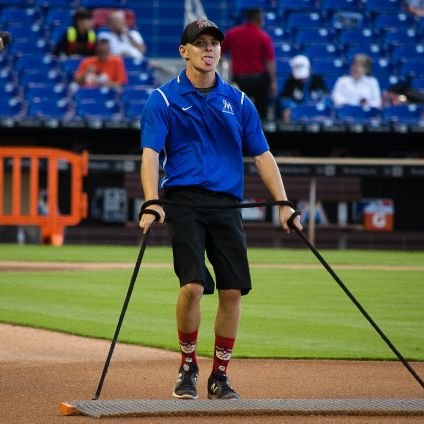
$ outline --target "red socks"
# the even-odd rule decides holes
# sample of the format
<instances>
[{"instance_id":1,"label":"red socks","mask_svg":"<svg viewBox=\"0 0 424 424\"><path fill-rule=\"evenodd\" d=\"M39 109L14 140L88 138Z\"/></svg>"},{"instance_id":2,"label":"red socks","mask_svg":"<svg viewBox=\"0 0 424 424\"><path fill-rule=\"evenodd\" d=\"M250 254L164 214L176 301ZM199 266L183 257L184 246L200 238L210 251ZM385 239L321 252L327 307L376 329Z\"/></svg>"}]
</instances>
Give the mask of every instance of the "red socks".
<instances>
[{"instance_id":1,"label":"red socks","mask_svg":"<svg viewBox=\"0 0 424 424\"><path fill-rule=\"evenodd\" d=\"M189 365L193 365L197 367L196 351L196 347L198 331L197 330L191 333L184 333L178 330L179 341L180 349L182 357L182 365L186 364Z\"/></svg>"},{"instance_id":2,"label":"red socks","mask_svg":"<svg viewBox=\"0 0 424 424\"><path fill-rule=\"evenodd\" d=\"M231 358L232 352L235 342L235 338L229 338L223 337L216 335L215 338L215 348L213 364L212 374L226 374L227 367Z\"/></svg>"}]
</instances>

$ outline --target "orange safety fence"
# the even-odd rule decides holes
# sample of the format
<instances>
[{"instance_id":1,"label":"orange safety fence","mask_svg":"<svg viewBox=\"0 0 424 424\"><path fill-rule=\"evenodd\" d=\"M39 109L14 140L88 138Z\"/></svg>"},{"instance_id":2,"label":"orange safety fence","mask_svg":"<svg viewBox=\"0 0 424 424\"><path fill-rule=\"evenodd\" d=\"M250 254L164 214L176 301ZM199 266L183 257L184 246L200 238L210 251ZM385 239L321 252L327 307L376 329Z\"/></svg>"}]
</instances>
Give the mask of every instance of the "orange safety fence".
<instances>
[{"instance_id":1,"label":"orange safety fence","mask_svg":"<svg viewBox=\"0 0 424 424\"><path fill-rule=\"evenodd\" d=\"M0 226L6 225L23 226L39 226L43 243L58 246L64 244L64 227L76 225L87 216L87 195L83 191L83 180L88 172L88 152L78 154L60 149L37 147L0 147ZM62 170L69 171L69 211L62 213L59 206L60 182L60 174ZM40 198L42 193L46 194L45 208L40 208ZM43 188L41 174L45 175Z\"/></svg>"}]
</instances>

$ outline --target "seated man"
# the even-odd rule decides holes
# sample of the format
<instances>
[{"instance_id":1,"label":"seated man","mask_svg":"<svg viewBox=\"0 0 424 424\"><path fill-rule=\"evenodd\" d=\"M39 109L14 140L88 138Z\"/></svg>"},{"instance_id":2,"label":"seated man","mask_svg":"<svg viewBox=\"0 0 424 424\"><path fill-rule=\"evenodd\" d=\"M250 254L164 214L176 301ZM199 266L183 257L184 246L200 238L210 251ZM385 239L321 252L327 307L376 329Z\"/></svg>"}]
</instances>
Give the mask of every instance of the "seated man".
<instances>
[{"instance_id":1,"label":"seated man","mask_svg":"<svg viewBox=\"0 0 424 424\"><path fill-rule=\"evenodd\" d=\"M101 86L120 87L127 83L127 75L124 62L121 57L110 54L110 48L108 40L99 38L96 44L96 55L89 57L83 59L80 64L75 74L75 80L79 85L87 87L97 87Z\"/></svg>"},{"instance_id":2,"label":"seated man","mask_svg":"<svg viewBox=\"0 0 424 424\"><path fill-rule=\"evenodd\" d=\"M124 11L120 10L112 11L108 18L109 27L110 31L103 31L99 33L99 37L109 40L111 51L112 54L124 57L131 57L137 59L143 59L146 48L144 41L140 33L136 30L128 28L125 17Z\"/></svg>"},{"instance_id":3,"label":"seated man","mask_svg":"<svg viewBox=\"0 0 424 424\"><path fill-rule=\"evenodd\" d=\"M323 78L319 75L311 73L311 65L309 59L305 56L301 55L297 55L290 60L291 71L291 75L287 78L279 95L279 103L281 118L284 123L290 123L290 111L292 107L310 102L316 102L323 101L327 103L329 102L327 87Z\"/></svg>"}]
</instances>

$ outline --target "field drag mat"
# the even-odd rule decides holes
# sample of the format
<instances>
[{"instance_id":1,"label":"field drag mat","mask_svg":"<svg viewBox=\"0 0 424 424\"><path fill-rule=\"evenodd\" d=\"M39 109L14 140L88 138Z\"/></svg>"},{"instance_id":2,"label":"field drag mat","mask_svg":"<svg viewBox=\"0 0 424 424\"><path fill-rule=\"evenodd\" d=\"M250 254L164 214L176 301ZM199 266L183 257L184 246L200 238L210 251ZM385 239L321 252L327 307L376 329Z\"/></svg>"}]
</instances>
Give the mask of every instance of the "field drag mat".
<instances>
[{"instance_id":1,"label":"field drag mat","mask_svg":"<svg viewBox=\"0 0 424 424\"><path fill-rule=\"evenodd\" d=\"M60 406L60 414L65 415L85 415L97 418L114 417L178 416L209 415L325 415L367 415L387 416L394 415L411 416L424 415L424 399L306 399L263 399L259 400L248 399L244 400L112 400L82 400L63 402Z\"/></svg>"}]
</instances>

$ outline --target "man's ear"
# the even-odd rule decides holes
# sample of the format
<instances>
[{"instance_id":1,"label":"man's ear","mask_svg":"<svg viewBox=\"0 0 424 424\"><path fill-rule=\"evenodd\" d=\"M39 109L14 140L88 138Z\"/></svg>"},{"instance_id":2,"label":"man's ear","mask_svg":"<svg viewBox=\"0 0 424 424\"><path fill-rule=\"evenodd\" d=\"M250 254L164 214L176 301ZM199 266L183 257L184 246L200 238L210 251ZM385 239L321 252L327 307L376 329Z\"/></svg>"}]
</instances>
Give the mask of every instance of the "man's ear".
<instances>
[{"instance_id":1,"label":"man's ear","mask_svg":"<svg viewBox=\"0 0 424 424\"><path fill-rule=\"evenodd\" d=\"M187 61L189 60L188 53L188 52L185 46L184 45L180 45L179 47L179 51L182 58Z\"/></svg>"}]
</instances>

